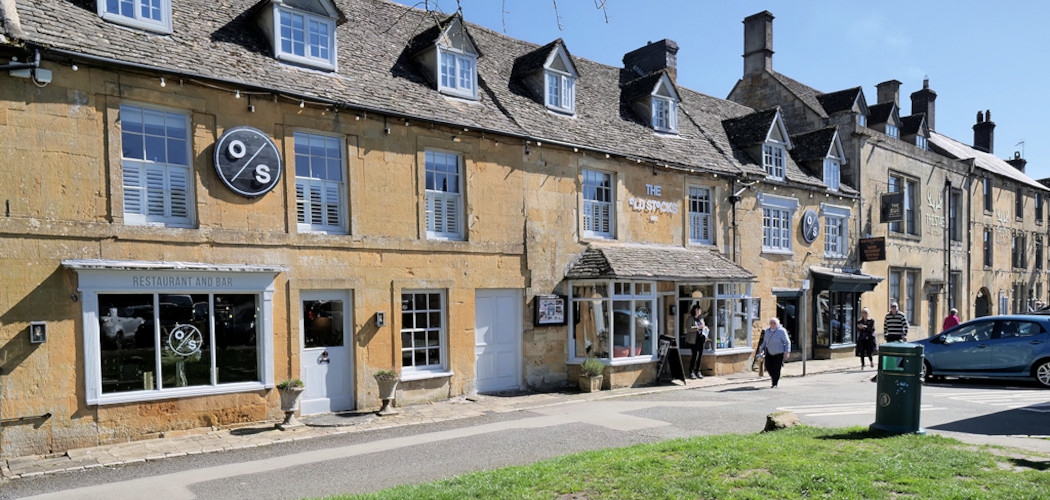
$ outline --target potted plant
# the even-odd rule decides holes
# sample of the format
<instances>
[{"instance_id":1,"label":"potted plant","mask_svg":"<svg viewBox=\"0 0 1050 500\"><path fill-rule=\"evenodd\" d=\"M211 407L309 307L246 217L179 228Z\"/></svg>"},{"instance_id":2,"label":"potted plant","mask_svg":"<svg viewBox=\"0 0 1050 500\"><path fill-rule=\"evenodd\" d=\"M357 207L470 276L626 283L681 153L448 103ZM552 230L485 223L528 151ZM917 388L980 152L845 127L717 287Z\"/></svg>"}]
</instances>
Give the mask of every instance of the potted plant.
<instances>
[{"instance_id":1,"label":"potted plant","mask_svg":"<svg viewBox=\"0 0 1050 500\"><path fill-rule=\"evenodd\" d=\"M399 373L394 370L380 370L374 373L374 378L376 379L379 389L379 396L383 403L381 409L376 413L381 416L392 415L399 413L391 407L391 403L395 398L397 386L400 380Z\"/></svg>"},{"instance_id":2,"label":"potted plant","mask_svg":"<svg viewBox=\"0 0 1050 500\"><path fill-rule=\"evenodd\" d=\"M601 390L603 379L603 372L606 366L601 361L595 358L586 358L580 367L579 387L582 392L595 392Z\"/></svg>"},{"instance_id":3,"label":"potted plant","mask_svg":"<svg viewBox=\"0 0 1050 500\"><path fill-rule=\"evenodd\" d=\"M289 378L282 381L276 385L281 399L281 408L285 413L285 418L283 422L278 423L276 427L282 430L289 428L299 427L303 425L295 419L295 412L298 408L300 399L305 388L305 384L299 378Z\"/></svg>"}]
</instances>

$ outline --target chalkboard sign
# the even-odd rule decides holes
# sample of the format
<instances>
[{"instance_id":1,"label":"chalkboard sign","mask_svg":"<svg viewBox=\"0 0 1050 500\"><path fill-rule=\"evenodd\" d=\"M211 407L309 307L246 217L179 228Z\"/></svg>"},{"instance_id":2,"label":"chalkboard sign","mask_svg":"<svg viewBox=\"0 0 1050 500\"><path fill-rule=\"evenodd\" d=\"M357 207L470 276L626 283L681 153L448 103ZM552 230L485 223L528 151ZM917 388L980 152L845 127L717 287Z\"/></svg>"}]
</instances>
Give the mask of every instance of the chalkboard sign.
<instances>
[{"instance_id":1,"label":"chalkboard sign","mask_svg":"<svg viewBox=\"0 0 1050 500\"><path fill-rule=\"evenodd\" d=\"M673 337L661 336L659 341L658 354L659 360L657 372L657 380L663 380L665 372L669 372L671 382L676 379L686 382L686 378L680 352L678 346L672 345Z\"/></svg>"}]
</instances>

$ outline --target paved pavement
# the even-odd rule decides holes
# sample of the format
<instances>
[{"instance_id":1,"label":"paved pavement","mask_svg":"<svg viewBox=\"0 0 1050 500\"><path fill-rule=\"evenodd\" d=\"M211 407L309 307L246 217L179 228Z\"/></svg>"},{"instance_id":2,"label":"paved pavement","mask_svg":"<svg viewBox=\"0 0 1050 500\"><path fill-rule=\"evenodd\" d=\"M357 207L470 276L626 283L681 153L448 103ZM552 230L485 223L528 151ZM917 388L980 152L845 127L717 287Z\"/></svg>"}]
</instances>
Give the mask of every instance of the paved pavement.
<instances>
[{"instance_id":1,"label":"paved pavement","mask_svg":"<svg viewBox=\"0 0 1050 500\"><path fill-rule=\"evenodd\" d=\"M504 413L590 400L622 397L630 395L753 382L768 378L768 374L760 378L756 372L747 372L723 376L709 376L699 380L678 381L656 385L590 393L570 391L542 393L523 392L457 397L445 401L399 407L400 414L380 417L373 412L350 412L306 417L299 419L307 425L283 431L275 428L273 423L208 431L176 437L138 441L71 450L59 456L29 456L12 458L0 461L0 481L63 472L165 459L165 458L258 447L340 434L474 417L488 413ZM859 369L856 357L831 360L807 360L805 374L823 373ZM796 361L785 364L783 377L803 376L803 362ZM868 368L874 377L875 370Z\"/></svg>"}]
</instances>

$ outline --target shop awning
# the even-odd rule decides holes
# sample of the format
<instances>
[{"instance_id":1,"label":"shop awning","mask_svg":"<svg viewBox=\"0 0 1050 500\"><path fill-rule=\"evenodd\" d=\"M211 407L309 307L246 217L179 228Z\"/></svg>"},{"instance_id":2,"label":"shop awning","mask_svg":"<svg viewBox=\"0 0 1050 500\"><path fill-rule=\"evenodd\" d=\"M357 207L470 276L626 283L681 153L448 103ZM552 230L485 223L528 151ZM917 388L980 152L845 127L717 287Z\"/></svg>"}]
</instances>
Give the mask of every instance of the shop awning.
<instances>
[{"instance_id":1,"label":"shop awning","mask_svg":"<svg viewBox=\"0 0 1050 500\"><path fill-rule=\"evenodd\" d=\"M820 267L811 267L810 271L814 277L814 290L826 290L836 292L864 292L871 291L885 278L863 273L858 270L836 270Z\"/></svg>"},{"instance_id":2,"label":"shop awning","mask_svg":"<svg viewBox=\"0 0 1050 500\"><path fill-rule=\"evenodd\" d=\"M754 281L757 276L713 250L636 244L591 244L577 256L566 273L566 279L641 279L663 281Z\"/></svg>"}]
</instances>

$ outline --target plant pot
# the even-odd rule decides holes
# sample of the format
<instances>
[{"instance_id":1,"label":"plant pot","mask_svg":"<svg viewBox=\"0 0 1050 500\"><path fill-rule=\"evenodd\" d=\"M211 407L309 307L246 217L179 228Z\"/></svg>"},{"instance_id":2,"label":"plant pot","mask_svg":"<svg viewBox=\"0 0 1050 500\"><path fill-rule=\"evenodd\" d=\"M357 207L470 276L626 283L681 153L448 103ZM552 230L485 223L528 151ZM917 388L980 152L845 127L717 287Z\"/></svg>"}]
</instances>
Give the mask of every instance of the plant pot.
<instances>
[{"instance_id":1,"label":"plant pot","mask_svg":"<svg viewBox=\"0 0 1050 500\"><path fill-rule=\"evenodd\" d=\"M380 379L376 379L379 390L379 397L383 402L381 409L376 413L381 416L392 415L398 414L399 412L393 408L391 403L395 399L397 386L400 381L399 379Z\"/></svg>"},{"instance_id":2,"label":"plant pot","mask_svg":"<svg viewBox=\"0 0 1050 500\"><path fill-rule=\"evenodd\" d=\"M293 388L278 389L279 394L281 401L281 408L285 413L285 418L283 422L277 424L277 428L283 430L290 428L299 427L303 425L295 419L295 413L298 408L300 400L305 387L291 387Z\"/></svg>"},{"instance_id":3,"label":"plant pot","mask_svg":"<svg viewBox=\"0 0 1050 500\"><path fill-rule=\"evenodd\" d=\"M601 390L603 379L603 375L599 375L592 377L584 375L580 375L578 381L581 392L597 392Z\"/></svg>"}]
</instances>

